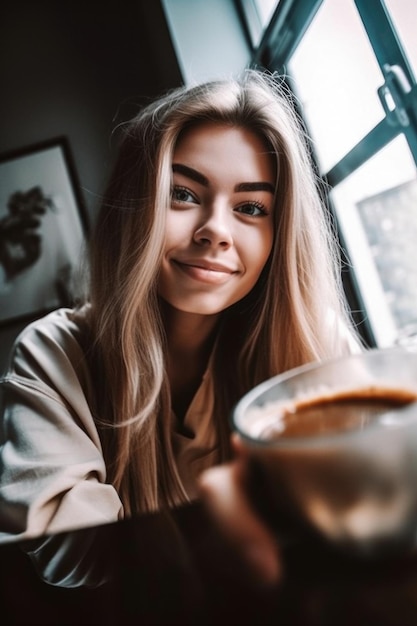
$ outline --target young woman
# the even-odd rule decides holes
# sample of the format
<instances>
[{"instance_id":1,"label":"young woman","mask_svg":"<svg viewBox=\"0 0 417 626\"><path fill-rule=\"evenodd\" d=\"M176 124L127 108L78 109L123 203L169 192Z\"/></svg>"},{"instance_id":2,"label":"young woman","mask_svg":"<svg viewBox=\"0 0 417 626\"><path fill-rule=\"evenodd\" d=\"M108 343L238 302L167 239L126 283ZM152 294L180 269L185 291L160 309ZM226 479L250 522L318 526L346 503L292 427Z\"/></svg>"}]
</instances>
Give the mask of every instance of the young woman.
<instances>
[{"instance_id":1,"label":"young woman","mask_svg":"<svg viewBox=\"0 0 417 626\"><path fill-rule=\"evenodd\" d=\"M258 382L303 363L348 353L355 345L340 285L337 249L319 195L303 133L286 90L273 78L249 69L241 78L178 89L145 108L124 128L118 160L106 191L91 244L91 277L88 298L78 308L59 310L30 325L16 341L9 369L2 382L4 409L1 455L0 526L3 542L113 521L146 511L177 505L198 496L198 481L203 471L231 458L229 416L233 403Z\"/></svg>"}]
</instances>

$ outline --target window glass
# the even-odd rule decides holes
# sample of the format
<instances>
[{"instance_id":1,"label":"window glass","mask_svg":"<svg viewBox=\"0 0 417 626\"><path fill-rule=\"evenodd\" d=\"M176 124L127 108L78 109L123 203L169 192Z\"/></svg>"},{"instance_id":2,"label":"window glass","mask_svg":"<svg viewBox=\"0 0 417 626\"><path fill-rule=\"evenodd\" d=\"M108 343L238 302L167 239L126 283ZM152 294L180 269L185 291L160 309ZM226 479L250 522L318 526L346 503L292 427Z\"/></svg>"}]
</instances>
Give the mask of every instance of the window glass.
<instances>
[{"instance_id":1,"label":"window glass","mask_svg":"<svg viewBox=\"0 0 417 626\"><path fill-rule=\"evenodd\" d=\"M336 187L331 193L339 223L365 305L378 345L387 346L399 341L406 333L417 333L417 231L417 183L416 168L405 140L402 134Z\"/></svg>"},{"instance_id":2,"label":"window glass","mask_svg":"<svg viewBox=\"0 0 417 626\"><path fill-rule=\"evenodd\" d=\"M258 12L263 28L266 28L273 14L273 13L279 2L279 0L255 0Z\"/></svg>"},{"instance_id":3,"label":"window glass","mask_svg":"<svg viewBox=\"0 0 417 626\"><path fill-rule=\"evenodd\" d=\"M241 7L252 44L255 48L259 44L263 34L271 19L275 9L279 3L279 0L240 0Z\"/></svg>"},{"instance_id":4,"label":"window glass","mask_svg":"<svg viewBox=\"0 0 417 626\"><path fill-rule=\"evenodd\" d=\"M313 21L295 52L288 67L288 72L294 79L295 92L300 100L305 118L314 142L318 160L323 172L327 172L364 136L385 116L376 90L385 82L382 75L358 13L352 0L339 0L335 2L329 1L322 4Z\"/></svg>"},{"instance_id":5,"label":"window glass","mask_svg":"<svg viewBox=\"0 0 417 626\"><path fill-rule=\"evenodd\" d=\"M393 24L415 76L417 74L417 4L416 0L385 0L385 4L390 14L394 24Z\"/></svg>"}]
</instances>

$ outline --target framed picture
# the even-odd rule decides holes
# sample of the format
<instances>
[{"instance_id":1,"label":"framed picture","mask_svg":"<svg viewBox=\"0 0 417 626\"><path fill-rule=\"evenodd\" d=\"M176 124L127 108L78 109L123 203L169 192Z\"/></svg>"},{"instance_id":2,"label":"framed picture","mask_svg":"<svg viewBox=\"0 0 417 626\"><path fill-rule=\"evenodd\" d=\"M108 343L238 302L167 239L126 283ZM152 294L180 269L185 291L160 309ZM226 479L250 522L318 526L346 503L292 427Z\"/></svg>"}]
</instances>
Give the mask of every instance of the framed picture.
<instances>
[{"instance_id":1,"label":"framed picture","mask_svg":"<svg viewBox=\"0 0 417 626\"><path fill-rule=\"evenodd\" d=\"M18 150L0 156L0 325L25 319L35 318L58 307L71 305L75 283L88 234L88 222L68 141L64 136Z\"/></svg>"}]
</instances>

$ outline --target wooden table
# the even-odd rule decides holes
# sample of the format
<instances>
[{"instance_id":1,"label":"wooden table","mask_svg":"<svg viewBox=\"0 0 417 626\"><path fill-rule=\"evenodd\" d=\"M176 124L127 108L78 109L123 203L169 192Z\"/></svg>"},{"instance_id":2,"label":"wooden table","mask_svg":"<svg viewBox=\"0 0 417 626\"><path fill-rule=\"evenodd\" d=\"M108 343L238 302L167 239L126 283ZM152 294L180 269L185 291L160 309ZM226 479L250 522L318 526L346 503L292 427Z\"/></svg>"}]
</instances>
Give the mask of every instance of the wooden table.
<instances>
[{"instance_id":1,"label":"wooden table","mask_svg":"<svg viewBox=\"0 0 417 626\"><path fill-rule=\"evenodd\" d=\"M93 575L108 573L112 579L97 588L64 588L51 585L41 580L28 557L18 544L0 546L0 623L8 626L19 624L60 625L92 624L103 625L158 624L163 625L176 624L198 626L219 624L260 626L264 625L395 626L417 625L417 556L413 555L369 562L335 554L316 542L295 543L284 550L285 578L279 587L265 589L247 580L243 574L244 570L238 560L223 543L199 504L192 504L169 514L148 515L132 520L58 536L51 540L51 558L61 542L75 545L73 560L62 566L62 577L75 564L93 566Z\"/></svg>"}]
</instances>

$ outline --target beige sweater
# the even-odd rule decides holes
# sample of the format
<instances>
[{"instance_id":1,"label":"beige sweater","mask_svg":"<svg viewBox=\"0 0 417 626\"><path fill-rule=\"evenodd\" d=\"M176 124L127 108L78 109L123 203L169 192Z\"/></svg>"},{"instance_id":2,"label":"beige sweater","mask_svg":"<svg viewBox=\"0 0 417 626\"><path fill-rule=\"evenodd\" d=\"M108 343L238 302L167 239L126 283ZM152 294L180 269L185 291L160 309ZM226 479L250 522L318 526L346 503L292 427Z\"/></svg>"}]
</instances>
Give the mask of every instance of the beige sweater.
<instances>
[{"instance_id":1,"label":"beige sweater","mask_svg":"<svg viewBox=\"0 0 417 626\"><path fill-rule=\"evenodd\" d=\"M26 328L17 340L12 354L10 367L0 383L3 416L0 423L0 542L7 542L116 521L123 518L123 507L115 488L106 482L106 470L99 436L90 408L93 395L93 382L80 346L81 330L71 309L60 309L35 322ZM186 435L173 429L173 444L180 474L191 500L195 495L195 480L199 473L217 462L216 436L212 423L213 391L211 373L208 369L185 417Z\"/></svg>"}]
</instances>

